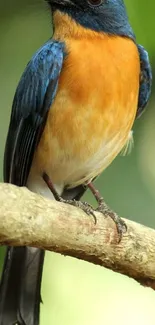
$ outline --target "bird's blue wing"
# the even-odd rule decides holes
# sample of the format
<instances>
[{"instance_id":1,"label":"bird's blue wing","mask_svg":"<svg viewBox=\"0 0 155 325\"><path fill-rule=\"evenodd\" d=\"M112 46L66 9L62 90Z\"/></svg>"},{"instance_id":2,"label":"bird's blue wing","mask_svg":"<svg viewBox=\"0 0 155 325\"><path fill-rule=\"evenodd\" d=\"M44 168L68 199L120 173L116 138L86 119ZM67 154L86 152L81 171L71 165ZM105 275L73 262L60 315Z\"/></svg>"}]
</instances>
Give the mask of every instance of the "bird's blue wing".
<instances>
[{"instance_id":1,"label":"bird's blue wing","mask_svg":"<svg viewBox=\"0 0 155 325\"><path fill-rule=\"evenodd\" d=\"M151 66L149 60L148 52L145 50L143 46L139 45L137 45L139 53L140 59L140 66L141 70L140 79L140 87L139 92L138 107L136 117L140 117L144 110L147 104L151 93L152 79L152 75Z\"/></svg>"},{"instance_id":2,"label":"bird's blue wing","mask_svg":"<svg viewBox=\"0 0 155 325\"><path fill-rule=\"evenodd\" d=\"M4 181L13 183L19 186L27 185L26 184L35 149L37 145L44 127L49 109L56 95L60 73L62 68L64 56L65 56L64 44L62 43L50 40L36 53L28 64L22 76L16 91L13 103L10 124L6 144L4 159Z\"/></svg>"}]
</instances>

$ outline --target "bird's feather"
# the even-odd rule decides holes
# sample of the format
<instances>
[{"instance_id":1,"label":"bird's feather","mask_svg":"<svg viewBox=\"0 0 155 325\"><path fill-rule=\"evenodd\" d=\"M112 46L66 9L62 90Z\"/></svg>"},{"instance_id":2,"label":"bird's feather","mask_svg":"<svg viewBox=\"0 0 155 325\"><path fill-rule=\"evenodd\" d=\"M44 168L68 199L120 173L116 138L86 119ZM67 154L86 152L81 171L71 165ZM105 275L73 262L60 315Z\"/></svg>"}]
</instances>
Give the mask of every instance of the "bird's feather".
<instances>
[{"instance_id":1,"label":"bird's feather","mask_svg":"<svg viewBox=\"0 0 155 325\"><path fill-rule=\"evenodd\" d=\"M4 180L15 184L19 186L25 185L27 180L35 148L37 145L44 127L49 109L50 108L55 97L58 85L58 81L62 66L65 53L64 52L64 44L62 43L50 40L39 50L28 64L24 72L16 91L13 103L11 118L5 151L4 162Z\"/></svg>"}]
</instances>

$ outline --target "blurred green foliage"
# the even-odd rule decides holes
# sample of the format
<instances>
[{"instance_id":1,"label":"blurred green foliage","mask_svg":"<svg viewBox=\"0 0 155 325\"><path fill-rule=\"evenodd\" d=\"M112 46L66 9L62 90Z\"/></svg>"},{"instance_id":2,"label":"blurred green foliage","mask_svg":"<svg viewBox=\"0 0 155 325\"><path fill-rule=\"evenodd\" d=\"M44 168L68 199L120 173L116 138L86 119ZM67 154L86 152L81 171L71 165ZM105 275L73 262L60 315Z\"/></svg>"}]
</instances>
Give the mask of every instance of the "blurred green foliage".
<instances>
[{"instance_id":1,"label":"blurred green foliage","mask_svg":"<svg viewBox=\"0 0 155 325\"><path fill-rule=\"evenodd\" d=\"M41 325L58 324L78 325L103 324L146 324L151 325L155 324L154 306L155 302L155 295L151 290L143 288L132 280L99 267L94 266L84 262L50 253L46 254L42 291L43 301L41 316ZM155 169L154 165L155 157L154 150L155 128L154 97L152 91L152 98L145 114L135 123L134 130L135 147L130 156L126 157L119 156L97 181L96 183L109 205L121 215L155 228ZM51 19L48 9L43 0L29 0L25 1L17 0L0 0L0 127L0 175L2 181L2 170L4 145L8 126L12 100L19 79L27 62L38 47L50 37L52 32ZM154 15L155 5L154 0L149 0L148 4L145 0L126 0L130 20L137 36L137 40L149 50L153 71L155 68ZM1 248L0 261L2 265L4 251ZM91 194L87 193L85 199L92 201Z\"/></svg>"}]
</instances>

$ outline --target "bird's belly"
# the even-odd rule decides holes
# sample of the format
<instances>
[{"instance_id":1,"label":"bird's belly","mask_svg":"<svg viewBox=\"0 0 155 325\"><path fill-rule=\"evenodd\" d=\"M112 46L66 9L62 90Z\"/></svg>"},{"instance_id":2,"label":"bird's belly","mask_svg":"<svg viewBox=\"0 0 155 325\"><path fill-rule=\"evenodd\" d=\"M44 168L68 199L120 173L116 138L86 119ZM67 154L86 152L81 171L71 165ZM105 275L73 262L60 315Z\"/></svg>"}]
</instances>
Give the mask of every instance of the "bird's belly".
<instances>
[{"instance_id":1,"label":"bird's belly","mask_svg":"<svg viewBox=\"0 0 155 325\"><path fill-rule=\"evenodd\" d=\"M34 161L37 166L39 175L45 170L52 180L54 184L63 184L64 186L73 187L88 181L101 173L113 160L121 150L125 144L128 138L135 117L137 100L136 99L134 105L129 105L125 108L115 106L105 110L98 110L90 106L88 107L81 107L77 113L72 109L68 109L73 106L69 103L60 109L59 100L53 105L42 137L40 143L36 152Z\"/></svg>"},{"instance_id":2,"label":"bird's belly","mask_svg":"<svg viewBox=\"0 0 155 325\"><path fill-rule=\"evenodd\" d=\"M108 49L104 51L99 51L94 61L94 54L91 49L92 43L88 44L83 44L83 51L81 61L79 55L79 49L72 49L71 54L66 61L60 77L58 91L54 102L50 110L44 131L34 157L31 173L33 173L33 169L41 175L44 170L55 184L62 184L65 186L74 187L79 184L86 182L98 175L109 165L121 150L125 144L127 140L134 121L137 108L139 85L139 60L136 46L131 42L120 38L123 45L115 47L113 39L112 44L108 43ZM93 43L93 50L97 51L97 42L96 47ZM99 44L99 49L101 48L101 44ZM126 53L122 56L123 51Z\"/></svg>"}]
</instances>

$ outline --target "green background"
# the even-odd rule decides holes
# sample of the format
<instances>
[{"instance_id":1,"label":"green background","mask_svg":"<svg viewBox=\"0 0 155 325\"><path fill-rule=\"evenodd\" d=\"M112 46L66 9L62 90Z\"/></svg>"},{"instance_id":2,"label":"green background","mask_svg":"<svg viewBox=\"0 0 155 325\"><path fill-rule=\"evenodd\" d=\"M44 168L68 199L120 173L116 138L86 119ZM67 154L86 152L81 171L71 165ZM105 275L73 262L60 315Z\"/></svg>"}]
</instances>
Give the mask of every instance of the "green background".
<instances>
[{"instance_id":1,"label":"green background","mask_svg":"<svg viewBox=\"0 0 155 325\"><path fill-rule=\"evenodd\" d=\"M133 280L100 267L70 258L47 252L43 278L42 295L44 303L41 308L41 325L59 324L78 325L112 324L119 325L125 324L150 325L155 325L155 315L154 311L155 301L155 293L150 289L142 287ZM155 228L155 133L155 116L153 90L150 103L146 112L134 125L134 148L129 156L124 157L119 156L97 181L96 184L105 198L107 203L122 216ZM25 1L17 0L0 0L0 161L1 181L2 179L2 167L4 146L13 96L19 79L26 64L38 47L44 43L52 34L52 29L50 13L43 0L29 0ZM154 0L145 1L133 0L126 1L131 22L137 36L137 40L147 48L149 52L153 70L155 69L155 50L154 31L155 27L154 16L155 5ZM0 263L2 265L4 252L1 248ZM86 199L92 202L92 196L87 192Z\"/></svg>"}]
</instances>

